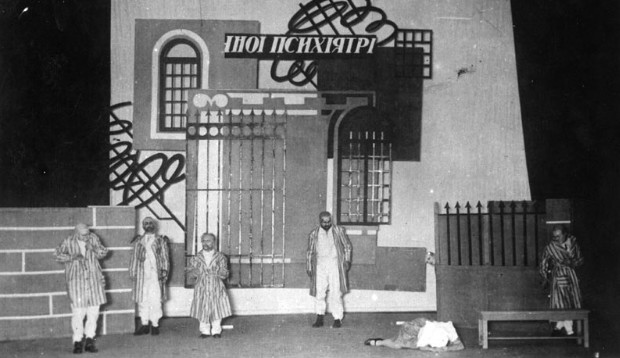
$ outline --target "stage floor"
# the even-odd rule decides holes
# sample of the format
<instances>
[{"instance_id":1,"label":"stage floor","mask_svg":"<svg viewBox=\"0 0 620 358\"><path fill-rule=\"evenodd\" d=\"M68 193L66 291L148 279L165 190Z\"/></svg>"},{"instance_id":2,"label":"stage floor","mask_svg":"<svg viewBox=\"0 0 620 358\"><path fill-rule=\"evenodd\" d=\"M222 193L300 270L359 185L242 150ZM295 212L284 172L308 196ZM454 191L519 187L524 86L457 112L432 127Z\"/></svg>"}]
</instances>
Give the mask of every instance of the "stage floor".
<instances>
[{"instance_id":1,"label":"stage floor","mask_svg":"<svg viewBox=\"0 0 620 358\"><path fill-rule=\"evenodd\" d=\"M477 329L456 329L466 347L464 351L438 353L413 350L393 350L388 348L363 346L364 339L372 337L394 337L399 329L395 322L410 320L421 316L434 319L434 314L410 313L351 313L346 315L340 330L331 328L332 318L327 314L325 328L312 328L314 315L237 316L226 319L223 324L234 328L224 330L221 339L208 338L200 339L197 320L188 318L164 318L161 323L161 334L157 336L134 336L130 334L121 335L115 334L98 337L97 344L99 351L94 357L146 357L150 358L165 357L224 357L228 358L243 357L305 357L309 358L332 357L485 357L491 358L518 357L544 358L561 357L593 357L595 351L600 351L600 357L617 356L605 350L596 337L592 337L591 348L587 349L576 345L575 341L494 341L486 351L477 346ZM70 338L0 342L0 357L56 357L73 356Z\"/></svg>"}]
</instances>

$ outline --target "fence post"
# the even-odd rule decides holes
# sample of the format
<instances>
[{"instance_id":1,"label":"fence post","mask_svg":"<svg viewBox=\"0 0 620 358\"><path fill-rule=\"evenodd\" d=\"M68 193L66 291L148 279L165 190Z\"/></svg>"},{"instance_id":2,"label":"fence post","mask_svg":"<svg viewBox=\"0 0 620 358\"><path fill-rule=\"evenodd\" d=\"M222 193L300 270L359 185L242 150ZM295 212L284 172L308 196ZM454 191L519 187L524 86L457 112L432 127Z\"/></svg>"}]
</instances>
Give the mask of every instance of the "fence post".
<instances>
[{"instance_id":1,"label":"fence post","mask_svg":"<svg viewBox=\"0 0 620 358\"><path fill-rule=\"evenodd\" d=\"M490 265L493 266L495 262L494 257L494 232L493 225L492 202L488 202L487 205L487 212L489 220L489 224L488 228L489 238L488 243L489 241L489 251Z\"/></svg>"},{"instance_id":2,"label":"fence post","mask_svg":"<svg viewBox=\"0 0 620 358\"><path fill-rule=\"evenodd\" d=\"M468 246L469 266L473 266L472 249L472 244L471 223L471 206L468 200L466 204L467 221L467 225L468 231L467 229Z\"/></svg>"},{"instance_id":3,"label":"fence post","mask_svg":"<svg viewBox=\"0 0 620 358\"><path fill-rule=\"evenodd\" d=\"M435 224L435 256L436 264L439 265L444 264L443 255L444 255L441 240L442 236L440 226L441 228L441 208L438 202L434 202Z\"/></svg>"},{"instance_id":4,"label":"fence post","mask_svg":"<svg viewBox=\"0 0 620 358\"><path fill-rule=\"evenodd\" d=\"M503 201L500 200L499 204L500 218L500 227L501 249L501 258L502 266L506 266L505 257L505 245L504 224L504 205Z\"/></svg>"},{"instance_id":5,"label":"fence post","mask_svg":"<svg viewBox=\"0 0 620 358\"><path fill-rule=\"evenodd\" d=\"M461 239L460 218L460 205L458 201L457 201L455 206L456 214L456 229L457 255L457 265L461 265L462 264L461 253Z\"/></svg>"},{"instance_id":6,"label":"fence post","mask_svg":"<svg viewBox=\"0 0 620 358\"><path fill-rule=\"evenodd\" d=\"M528 266L528 245L527 224L527 213L528 215L527 206L527 201L522 201L523 217L523 232L524 254L524 266Z\"/></svg>"},{"instance_id":7,"label":"fence post","mask_svg":"<svg viewBox=\"0 0 620 358\"><path fill-rule=\"evenodd\" d=\"M482 214L481 210L483 205L478 200L476 207L477 207L478 229L479 239L478 237L479 249L479 259L480 265L487 265L489 260L485 260L484 251L483 251L487 246L484 237L489 235L484 235L485 231L483 230L482 219Z\"/></svg>"},{"instance_id":8,"label":"fence post","mask_svg":"<svg viewBox=\"0 0 620 358\"><path fill-rule=\"evenodd\" d=\"M449 203L446 203L445 207L446 211L446 227L447 245L446 250L447 248L447 257L448 265L451 265L451 248L450 227L450 210Z\"/></svg>"},{"instance_id":9,"label":"fence post","mask_svg":"<svg viewBox=\"0 0 620 358\"><path fill-rule=\"evenodd\" d=\"M512 200L510 204L511 210L511 225L512 237L511 235L512 243L512 250L513 266L517 266L517 256L516 235L516 203Z\"/></svg>"}]
</instances>

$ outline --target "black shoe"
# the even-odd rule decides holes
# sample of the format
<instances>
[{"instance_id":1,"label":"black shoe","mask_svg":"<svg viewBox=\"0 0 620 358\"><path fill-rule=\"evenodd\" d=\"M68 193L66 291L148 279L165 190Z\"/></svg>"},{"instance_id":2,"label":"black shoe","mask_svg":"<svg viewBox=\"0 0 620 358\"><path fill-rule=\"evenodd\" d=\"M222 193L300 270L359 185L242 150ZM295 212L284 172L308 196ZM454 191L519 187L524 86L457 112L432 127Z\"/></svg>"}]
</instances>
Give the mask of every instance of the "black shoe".
<instances>
[{"instance_id":1,"label":"black shoe","mask_svg":"<svg viewBox=\"0 0 620 358\"><path fill-rule=\"evenodd\" d=\"M369 338L363 343L366 345L372 346L376 346L376 342L384 340L381 338Z\"/></svg>"},{"instance_id":2,"label":"black shoe","mask_svg":"<svg viewBox=\"0 0 620 358\"><path fill-rule=\"evenodd\" d=\"M217 339L221 338L221 334L215 334L214 333L213 338L219 338Z\"/></svg>"},{"instance_id":3,"label":"black shoe","mask_svg":"<svg viewBox=\"0 0 620 358\"><path fill-rule=\"evenodd\" d=\"M90 353L94 353L98 352L98 350L95 346L94 341L95 343L95 339L93 338L86 338L86 341L84 350Z\"/></svg>"},{"instance_id":4,"label":"black shoe","mask_svg":"<svg viewBox=\"0 0 620 358\"><path fill-rule=\"evenodd\" d=\"M159 332L159 327L157 326L158 327L153 326L152 328L151 326L151 335L159 335L160 331Z\"/></svg>"},{"instance_id":5,"label":"black shoe","mask_svg":"<svg viewBox=\"0 0 620 358\"><path fill-rule=\"evenodd\" d=\"M339 319L335 319L333 323L332 328L340 328L342 324L341 325L341 320Z\"/></svg>"},{"instance_id":6,"label":"black shoe","mask_svg":"<svg viewBox=\"0 0 620 358\"><path fill-rule=\"evenodd\" d=\"M81 354L83 351L83 341L76 341L78 342L74 342L74 346L73 353L76 354Z\"/></svg>"},{"instance_id":7,"label":"black shoe","mask_svg":"<svg viewBox=\"0 0 620 358\"><path fill-rule=\"evenodd\" d=\"M324 324L324 315L317 315L317 316L315 323L311 326L315 328L322 327Z\"/></svg>"},{"instance_id":8,"label":"black shoe","mask_svg":"<svg viewBox=\"0 0 620 358\"><path fill-rule=\"evenodd\" d=\"M148 325L143 325L138 328L134 333L134 335L138 336L139 335L145 335L150 333L150 325L146 324Z\"/></svg>"},{"instance_id":9,"label":"black shoe","mask_svg":"<svg viewBox=\"0 0 620 358\"><path fill-rule=\"evenodd\" d=\"M203 339L206 338L210 337L210 335L206 334L201 334L199 337Z\"/></svg>"}]
</instances>

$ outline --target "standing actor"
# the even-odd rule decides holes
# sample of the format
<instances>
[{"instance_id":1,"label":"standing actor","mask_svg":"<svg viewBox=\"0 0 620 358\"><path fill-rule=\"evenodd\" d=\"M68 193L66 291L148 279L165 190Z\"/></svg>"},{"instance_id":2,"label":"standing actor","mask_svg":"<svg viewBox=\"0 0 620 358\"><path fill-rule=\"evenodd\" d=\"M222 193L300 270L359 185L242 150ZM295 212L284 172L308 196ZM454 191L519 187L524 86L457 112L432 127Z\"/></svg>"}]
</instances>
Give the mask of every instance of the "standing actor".
<instances>
[{"instance_id":1,"label":"standing actor","mask_svg":"<svg viewBox=\"0 0 620 358\"><path fill-rule=\"evenodd\" d=\"M136 330L134 335L142 335L150 333L154 335L159 335L159 321L163 315L162 304L166 299L165 285L168 278L169 266L169 250L167 237L156 233L157 228L155 220L147 216L142 223L144 234L133 239L134 249L130 261L129 273L133 283L133 300L137 303L141 324Z\"/></svg>"},{"instance_id":2,"label":"standing actor","mask_svg":"<svg viewBox=\"0 0 620 358\"><path fill-rule=\"evenodd\" d=\"M71 302L72 314L71 326L72 324L74 346L73 353L82 353L83 349L89 352L94 353L98 351L95 346L95 337L100 305L106 303L105 288L105 281L99 261L106 256L108 249L102 245L97 235L90 232L87 225L81 223L75 226L75 233L64 240L55 250L56 260L65 264L65 276L68 295Z\"/></svg>"},{"instance_id":3,"label":"standing actor","mask_svg":"<svg viewBox=\"0 0 620 358\"><path fill-rule=\"evenodd\" d=\"M543 252L540 268L540 273L548 283L550 280L550 307L553 309L574 309L581 308L581 294L575 268L583 264L583 258L575 237L568 235L567 230L565 226L554 226L552 233L552 240L545 248ZM573 321L570 320L556 322L553 335L573 335Z\"/></svg>"},{"instance_id":4,"label":"standing actor","mask_svg":"<svg viewBox=\"0 0 620 358\"><path fill-rule=\"evenodd\" d=\"M199 320L200 338L205 338L212 336L215 338L221 338L222 329L221 324L222 319L232 315L229 299L224 282L227 278L229 274L227 259L225 255L216 250L216 239L215 235L208 233L204 233L201 237L202 249L198 254L191 259L187 270L190 276L196 279L193 299L190 311L190 316Z\"/></svg>"},{"instance_id":5,"label":"standing actor","mask_svg":"<svg viewBox=\"0 0 620 358\"><path fill-rule=\"evenodd\" d=\"M320 225L311 232L308 237L308 243L306 267L307 274L311 277L310 295L315 297L315 309L317 316L313 327L323 327L326 308L327 291L329 290L330 302L330 310L334 318L333 328L340 328L344 312L342 296L348 291L347 273L351 264L351 243L343 227L332 224L332 215L325 211L319 214Z\"/></svg>"}]
</instances>

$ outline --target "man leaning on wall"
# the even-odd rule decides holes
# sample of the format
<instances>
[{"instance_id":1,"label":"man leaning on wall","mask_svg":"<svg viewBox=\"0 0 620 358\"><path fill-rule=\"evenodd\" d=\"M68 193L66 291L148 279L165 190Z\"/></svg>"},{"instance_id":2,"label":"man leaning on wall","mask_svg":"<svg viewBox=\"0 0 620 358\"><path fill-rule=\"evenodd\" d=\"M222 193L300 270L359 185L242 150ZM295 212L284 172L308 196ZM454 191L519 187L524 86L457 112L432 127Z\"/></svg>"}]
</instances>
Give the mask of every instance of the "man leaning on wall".
<instances>
[{"instance_id":1,"label":"man leaning on wall","mask_svg":"<svg viewBox=\"0 0 620 358\"><path fill-rule=\"evenodd\" d=\"M93 354L98 351L95 345L95 338L100 305L106 303L105 288L105 281L99 261L107 255L108 249L102 245L98 236L90 231L87 225L81 223L76 225L74 234L66 238L55 250L56 261L64 263L65 267L65 276L68 295L71 302L72 316L71 324L73 332L73 353L78 354L82 353L83 349Z\"/></svg>"}]
</instances>

